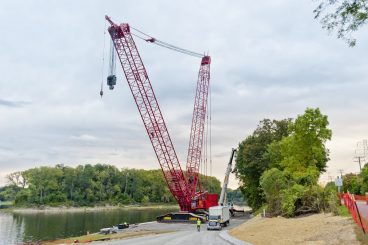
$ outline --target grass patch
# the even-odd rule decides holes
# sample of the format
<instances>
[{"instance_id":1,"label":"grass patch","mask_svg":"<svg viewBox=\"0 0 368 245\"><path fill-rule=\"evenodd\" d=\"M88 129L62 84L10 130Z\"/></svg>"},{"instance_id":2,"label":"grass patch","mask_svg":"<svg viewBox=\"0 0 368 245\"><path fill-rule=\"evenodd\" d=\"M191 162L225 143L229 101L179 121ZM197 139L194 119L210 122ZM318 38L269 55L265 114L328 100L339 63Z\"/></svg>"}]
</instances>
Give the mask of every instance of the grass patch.
<instances>
[{"instance_id":1,"label":"grass patch","mask_svg":"<svg viewBox=\"0 0 368 245\"><path fill-rule=\"evenodd\" d=\"M351 217L351 215L349 211L346 206L342 205L341 206L337 206L337 214L340 216L347 217Z\"/></svg>"}]
</instances>

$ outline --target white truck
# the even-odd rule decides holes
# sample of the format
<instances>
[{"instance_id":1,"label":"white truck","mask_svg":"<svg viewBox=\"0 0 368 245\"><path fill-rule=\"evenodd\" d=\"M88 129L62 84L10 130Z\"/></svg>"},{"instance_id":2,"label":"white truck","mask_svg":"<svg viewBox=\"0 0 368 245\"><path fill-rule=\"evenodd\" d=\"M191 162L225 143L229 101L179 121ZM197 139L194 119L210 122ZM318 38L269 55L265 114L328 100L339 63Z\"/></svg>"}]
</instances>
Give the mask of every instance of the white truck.
<instances>
[{"instance_id":1,"label":"white truck","mask_svg":"<svg viewBox=\"0 0 368 245\"><path fill-rule=\"evenodd\" d=\"M215 206L209 208L209 212L207 226L207 230L221 230L224 225L225 227L230 224L230 211L228 206Z\"/></svg>"}]
</instances>

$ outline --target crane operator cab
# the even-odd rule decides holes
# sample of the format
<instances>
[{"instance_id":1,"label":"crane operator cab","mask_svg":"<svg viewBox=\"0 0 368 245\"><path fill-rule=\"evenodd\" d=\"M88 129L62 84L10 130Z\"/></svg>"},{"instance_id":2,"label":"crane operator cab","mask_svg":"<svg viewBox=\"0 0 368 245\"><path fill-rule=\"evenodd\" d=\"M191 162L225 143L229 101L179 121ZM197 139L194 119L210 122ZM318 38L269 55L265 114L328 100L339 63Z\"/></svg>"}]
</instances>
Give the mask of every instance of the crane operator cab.
<instances>
[{"instance_id":1,"label":"crane operator cab","mask_svg":"<svg viewBox=\"0 0 368 245\"><path fill-rule=\"evenodd\" d=\"M115 85L116 85L116 76L112 74L113 75L109 75L107 78L107 85L108 85L110 90L113 90Z\"/></svg>"}]
</instances>

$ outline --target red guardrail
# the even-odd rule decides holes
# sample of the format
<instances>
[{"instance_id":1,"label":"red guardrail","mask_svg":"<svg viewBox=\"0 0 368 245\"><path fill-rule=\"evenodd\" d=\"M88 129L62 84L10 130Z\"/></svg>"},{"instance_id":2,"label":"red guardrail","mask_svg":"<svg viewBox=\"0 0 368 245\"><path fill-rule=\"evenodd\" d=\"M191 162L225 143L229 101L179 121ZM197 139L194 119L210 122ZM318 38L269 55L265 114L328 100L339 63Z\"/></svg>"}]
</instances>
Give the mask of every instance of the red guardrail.
<instances>
[{"instance_id":1,"label":"red guardrail","mask_svg":"<svg viewBox=\"0 0 368 245\"><path fill-rule=\"evenodd\" d=\"M341 205L343 201L343 203L348 209L353 219L359 227L361 227L364 233L368 233L368 224L367 219L368 217L363 217L360 212L357 204L357 200L359 201L363 201L367 202L363 205L368 205L368 200L366 196L354 195L349 193L345 193L343 194L339 193L339 197Z\"/></svg>"},{"instance_id":2,"label":"red guardrail","mask_svg":"<svg viewBox=\"0 0 368 245\"><path fill-rule=\"evenodd\" d=\"M354 199L356 200L363 201L367 201L367 197L366 196L356 195L354 193Z\"/></svg>"}]
</instances>

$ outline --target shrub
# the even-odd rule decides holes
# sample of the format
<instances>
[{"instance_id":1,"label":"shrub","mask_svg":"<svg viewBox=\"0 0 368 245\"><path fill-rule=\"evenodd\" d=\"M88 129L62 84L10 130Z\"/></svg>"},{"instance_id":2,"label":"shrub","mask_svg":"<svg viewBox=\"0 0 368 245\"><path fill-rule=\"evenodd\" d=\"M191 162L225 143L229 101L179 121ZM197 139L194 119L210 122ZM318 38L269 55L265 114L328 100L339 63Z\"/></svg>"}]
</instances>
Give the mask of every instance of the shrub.
<instances>
[{"instance_id":1,"label":"shrub","mask_svg":"<svg viewBox=\"0 0 368 245\"><path fill-rule=\"evenodd\" d=\"M287 188L288 182L284 172L276 168L272 168L272 169L265 171L261 177L260 182L261 186L263 189L266 201L267 201L268 207L268 211L276 215L280 214L281 212L282 191L286 188Z\"/></svg>"},{"instance_id":2,"label":"shrub","mask_svg":"<svg viewBox=\"0 0 368 245\"><path fill-rule=\"evenodd\" d=\"M295 215L295 213L296 209L302 206L303 200L302 202L302 197L305 195L306 189L304 186L298 184L294 184L291 188L285 189L282 193L282 206L281 204L282 213L284 216L291 217Z\"/></svg>"}]
</instances>

